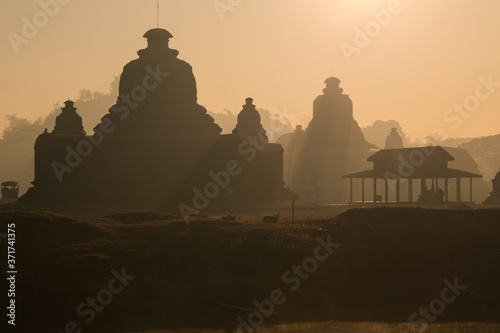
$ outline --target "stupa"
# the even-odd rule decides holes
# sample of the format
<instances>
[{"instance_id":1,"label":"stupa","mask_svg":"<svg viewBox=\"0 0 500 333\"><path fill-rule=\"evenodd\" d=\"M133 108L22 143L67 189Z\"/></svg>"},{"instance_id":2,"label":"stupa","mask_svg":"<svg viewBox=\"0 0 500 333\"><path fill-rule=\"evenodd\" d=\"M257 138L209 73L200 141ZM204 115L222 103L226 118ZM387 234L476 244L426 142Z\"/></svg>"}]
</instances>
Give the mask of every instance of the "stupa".
<instances>
[{"instance_id":1,"label":"stupa","mask_svg":"<svg viewBox=\"0 0 500 333\"><path fill-rule=\"evenodd\" d=\"M179 51L169 48L169 41L173 36L166 29L150 29L143 37L147 39L148 47L138 51L139 58L128 63L124 68L120 80L118 102L110 108L109 113L103 118L103 122L110 120L116 127L113 135L123 137L129 136L150 137L179 137L219 135L222 130L207 113L206 109L197 103L197 84L191 66L185 61L178 59Z\"/></svg>"},{"instance_id":2,"label":"stupa","mask_svg":"<svg viewBox=\"0 0 500 333\"><path fill-rule=\"evenodd\" d=\"M82 124L82 120L81 116L77 114L76 110L77 110L74 106L74 102L68 99L65 103L65 107L61 108L62 112L59 116L56 117L56 124L53 133L56 134L70 135L81 136L85 135L86 133Z\"/></svg>"},{"instance_id":3,"label":"stupa","mask_svg":"<svg viewBox=\"0 0 500 333\"><path fill-rule=\"evenodd\" d=\"M313 105L313 117L305 131L296 131L293 138L289 140L292 144L285 148L284 174L289 188L304 199L320 203L343 203L348 202L349 189L342 178L344 172L357 168L361 169L366 166L366 159L370 154L370 150L378 148L366 141L360 127L354 118L352 100L345 94L340 86L341 81L337 78L332 77L325 80L326 87L321 95L316 98Z\"/></svg>"},{"instance_id":4,"label":"stupa","mask_svg":"<svg viewBox=\"0 0 500 333\"><path fill-rule=\"evenodd\" d=\"M404 148L403 145L403 140L401 136L399 134L396 128L392 128L390 133L386 139L385 145L384 149L400 149Z\"/></svg>"},{"instance_id":5,"label":"stupa","mask_svg":"<svg viewBox=\"0 0 500 333\"><path fill-rule=\"evenodd\" d=\"M264 143L268 143L269 141L266 135L266 132L263 127L261 123L261 117L255 106L252 98L247 98L246 103L243 107L243 109L238 115L237 120L237 124L234 130L233 129L233 134L237 135L241 139L246 141L249 136L260 137L260 141Z\"/></svg>"}]
</instances>

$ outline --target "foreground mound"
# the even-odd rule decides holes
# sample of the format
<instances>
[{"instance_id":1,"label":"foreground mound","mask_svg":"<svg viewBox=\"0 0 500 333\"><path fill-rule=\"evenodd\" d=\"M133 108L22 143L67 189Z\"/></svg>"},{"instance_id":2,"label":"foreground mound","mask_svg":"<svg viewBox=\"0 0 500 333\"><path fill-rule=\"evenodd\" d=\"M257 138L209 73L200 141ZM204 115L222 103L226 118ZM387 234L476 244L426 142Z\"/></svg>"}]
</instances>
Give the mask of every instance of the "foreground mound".
<instances>
[{"instance_id":1,"label":"foreground mound","mask_svg":"<svg viewBox=\"0 0 500 333\"><path fill-rule=\"evenodd\" d=\"M491 322L500 319L500 288L497 283L500 277L500 210L475 210L461 211L402 208L353 209L332 219L291 224L263 224L222 221L212 218L194 220L188 225L180 218L151 213L119 214L96 220L85 220L44 213L0 213L2 226L15 221L17 230L18 296L19 324L60 333L67 323L72 321L84 331L105 332L199 327L204 328L233 328L254 323L266 325L326 320L395 322L408 323L413 314L413 321L441 322L464 321ZM432 315L433 321L422 316L419 310L440 299L448 283L459 285L456 296L439 315ZM279 300L271 308L269 300ZM255 309L264 306L260 314Z\"/></svg>"}]
</instances>

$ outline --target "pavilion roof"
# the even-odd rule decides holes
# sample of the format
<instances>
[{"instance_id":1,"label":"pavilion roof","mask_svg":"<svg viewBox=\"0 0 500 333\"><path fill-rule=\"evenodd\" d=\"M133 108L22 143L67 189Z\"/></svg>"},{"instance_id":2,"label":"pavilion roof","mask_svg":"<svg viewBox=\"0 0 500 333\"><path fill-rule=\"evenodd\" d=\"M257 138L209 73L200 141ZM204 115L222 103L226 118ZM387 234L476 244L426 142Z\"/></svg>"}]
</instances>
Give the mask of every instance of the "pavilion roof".
<instances>
[{"instance_id":1,"label":"pavilion roof","mask_svg":"<svg viewBox=\"0 0 500 333\"><path fill-rule=\"evenodd\" d=\"M410 148L390 149L384 149L380 150L373 155L368 158L367 161L388 160L397 160L400 156L404 158L408 159L411 153L419 150L427 154L430 151L432 151L431 156L434 158L442 158L448 161L452 161L456 159L450 154L446 150L440 146L431 146L427 147L414 147Z\"/></svg>"},{"instance_id":2,"label":"pavilion roof","mask_svg":"<svg viewBox=\"0 0 500 333\"><path fill-rule=\"evenodd\" d=\"M386 179L411 178L415 179L434 178L482 178L482 175L472 173L465 171L455 169L445 168L436 168L434 169L416 169L415 172L408 176L408 175L403 176L396 173L390 170L368 170L354 173L343 176L342 178L369 178Z\"/></svg>"}]
</instances>

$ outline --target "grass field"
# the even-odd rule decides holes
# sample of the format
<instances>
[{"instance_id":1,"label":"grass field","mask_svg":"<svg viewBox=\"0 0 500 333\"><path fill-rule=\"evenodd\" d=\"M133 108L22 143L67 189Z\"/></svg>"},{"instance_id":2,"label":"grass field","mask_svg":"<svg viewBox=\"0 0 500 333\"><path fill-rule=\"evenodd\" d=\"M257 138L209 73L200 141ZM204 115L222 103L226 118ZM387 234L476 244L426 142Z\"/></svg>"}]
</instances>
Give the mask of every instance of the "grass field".
<instances>
[{"instance_id":1,"label":"grass field","mask_svg":"<svg viewBox=\"0 0 500 333\"><path fill-rule=\"evenodd\" d=\"M0 212L0 223L4 229L8 223L16 223L16 257L19 267L17 286L18 324L28 330L62 332L69 322L73 322L85 332L229 332L238 328L238 318L248 321L249 315L256 311L255 304L270 300L273 290L280 290L285 301L276 305L255 332L420 332L423 326L409 324L411 314L440 298L446 281L457 280L468 287L425 328L425 332L499 332L500 308L500 210L429 210L417 208L391 208L355 209L330 215L316 206L314 214L302 212L295 224L286 219L277 224L261 224L262 215L239 216L236 222L225 222L216 217L198 217L187 225L180 216L161 213L127 213L87 219L44 212ZM123 269L134 278L106 304L92 316L79 314L76 309L90 298L102 299L111 279ZM318 238L340 244L328 257L315 265L305 264L319 245ZM282 278L295 265L311 269L306 279L290 273L301 284ZM1 270L6 271L5 261L1 261Z\"/></svg>"}]
</instances>

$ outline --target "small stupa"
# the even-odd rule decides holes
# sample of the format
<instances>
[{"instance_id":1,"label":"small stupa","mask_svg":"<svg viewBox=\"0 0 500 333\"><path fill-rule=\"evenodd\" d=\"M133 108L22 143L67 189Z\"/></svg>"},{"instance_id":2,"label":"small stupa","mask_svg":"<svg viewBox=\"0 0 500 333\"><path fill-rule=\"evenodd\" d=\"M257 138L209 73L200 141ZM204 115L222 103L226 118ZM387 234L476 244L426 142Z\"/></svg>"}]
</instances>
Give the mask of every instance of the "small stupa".
<instances>
[{"instance_id":1,"label":"small stupa","mask_svg":"<svg viewBox=\"0 0 500 333\"><path fill-rule=\"evenodd\" d=\"M392 128L390 133L386 139L385 145L384 149L399 149L404 148L403 144L403 140L401 136L399 134L397 130L397 128Z\"/></svg>"},{"instance_id":2,"label":"small stupa","mask_svg":"<svg viewBox=\"0 0 500 333\"><path fill-rule=\"evenodd\" d=\"M51 132L54 134L58 134L71 135L82 136L86 135L82 122L82 118L76 112L77 108L74 107L74 102L68 99L64 104L66 105L61 109L62 113L56 117L56 124L54 130Z\"/></svg>"},{"instance_id":3,"label":"small stupa","mask_svg":"<svg viewBox=\"0 0 500 333\"><path fill-rule=\"evenodd\" d=\"M246 140L250 137L258 137L264 143L268 143L268 139L265 131L261 123L261 117L254 104L252 98L247 98L246 103L243 107L243 109L238 115L237 120L237 124L234 130L233 129L233 134L238 135L241 140Z\"/></svg>"}]
</instances>

